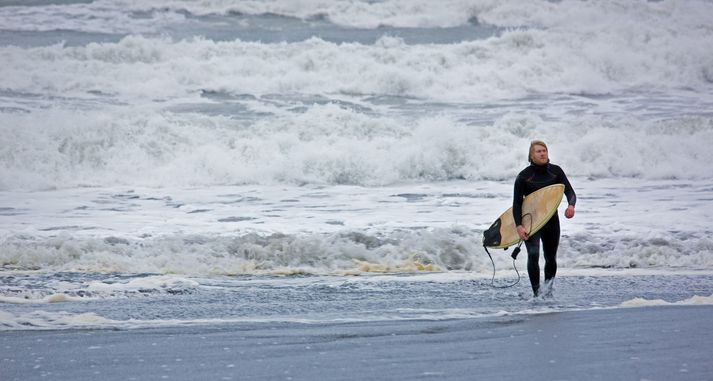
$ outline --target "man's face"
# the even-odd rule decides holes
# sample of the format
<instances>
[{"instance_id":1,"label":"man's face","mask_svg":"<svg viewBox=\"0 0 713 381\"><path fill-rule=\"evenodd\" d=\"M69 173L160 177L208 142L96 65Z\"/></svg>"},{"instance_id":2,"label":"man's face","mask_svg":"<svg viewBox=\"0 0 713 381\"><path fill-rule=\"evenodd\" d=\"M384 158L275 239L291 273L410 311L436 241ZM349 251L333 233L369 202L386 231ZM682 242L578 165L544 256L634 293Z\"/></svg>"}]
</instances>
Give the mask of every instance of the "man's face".
<instances>
[{"instance_id":1,"label":"man's face","mask_svg":"<svg viewBox=\"0 0 713 381\"><path fill-rule=\"evenodd\" d=\"M549 160L547 148L543 146L539 145L535 145L533 148L533 152L532 153L531 158L534 164L539 165L543 165L547 164Z\"/></svg>"}]
</instances>

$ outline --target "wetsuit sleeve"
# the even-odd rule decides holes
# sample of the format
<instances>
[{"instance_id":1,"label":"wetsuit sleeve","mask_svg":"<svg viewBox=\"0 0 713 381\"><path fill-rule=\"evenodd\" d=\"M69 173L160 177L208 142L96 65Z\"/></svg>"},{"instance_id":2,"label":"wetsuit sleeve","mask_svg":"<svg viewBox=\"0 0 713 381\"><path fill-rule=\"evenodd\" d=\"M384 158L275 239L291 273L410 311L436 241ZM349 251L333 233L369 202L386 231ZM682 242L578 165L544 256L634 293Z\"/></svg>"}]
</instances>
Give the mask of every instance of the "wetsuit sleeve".
<instances>
[{"instance_id":1,"label":"wetsuit sleeve","mask_svg":"<svg viewBox=\"0 0 713 381\"><path fill-rule=\"evenodd\" d=\"M567 199L568 204L573 206L576 205L577 197L576 199L576 194L567 177L564 172L560 167L559 169L560 175L562 182L565 186L565 188L564 192Z\"/></svg>"},{"instance_id":2,"label":"wetsuit sleeve","mask_svg":"<svg viewBox=\"0 0 713 381\"><path fill-rule=\"evenodd\" d=\"M521 225L522 223L522 207L524 196L525 187L524 186L524 182L520 175L515 179L513 199L513 204L512 208L514 221L516 226Z\"/></svg>"}]
</instances>

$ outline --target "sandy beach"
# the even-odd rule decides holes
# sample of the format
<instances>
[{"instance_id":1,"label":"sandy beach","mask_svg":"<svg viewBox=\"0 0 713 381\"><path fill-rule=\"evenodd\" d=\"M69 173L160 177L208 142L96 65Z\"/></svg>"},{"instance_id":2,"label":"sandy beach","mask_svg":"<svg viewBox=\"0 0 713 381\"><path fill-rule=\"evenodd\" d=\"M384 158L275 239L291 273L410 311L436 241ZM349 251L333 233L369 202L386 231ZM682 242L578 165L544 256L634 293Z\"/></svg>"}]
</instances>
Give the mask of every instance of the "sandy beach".
<instances>
[{"instance_id":1,"label":"sandy beach","mask_svg":"<svg viewBox=\"0 0 713 381\"><path fill-rule=\"evenodd\" d=\"M470 380L704 380L713 379L713 364L709 361L713 348L713 332L709 328L713 306L660 306L498 317L486 319L458 319L442 321L400 321L332 324L259 324L127 330L8 331L0 336L0 355L2 380L160 380L244 380L249 379L272 380L402 380L425 379Z\"/></svg>"}]
</instances>

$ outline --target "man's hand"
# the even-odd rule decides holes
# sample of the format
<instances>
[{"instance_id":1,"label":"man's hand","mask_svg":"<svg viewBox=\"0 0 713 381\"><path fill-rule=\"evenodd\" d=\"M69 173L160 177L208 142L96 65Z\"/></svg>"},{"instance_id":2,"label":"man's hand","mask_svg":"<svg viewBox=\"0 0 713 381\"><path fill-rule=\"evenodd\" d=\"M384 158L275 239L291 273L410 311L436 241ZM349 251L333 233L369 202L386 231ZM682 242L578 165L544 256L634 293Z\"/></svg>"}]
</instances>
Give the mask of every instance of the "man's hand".
<instances>
[{"instance_id":1,"label":"man's hand","mask_svg":"<svg viewBox=\"0 0 713 381\"><path fill-rule=\"evenodd\" d=\"M564 216L569 219L574 217L575 213L575 209L574 205L569 205L565 211Z\"/></svg>"},{"instance_id":2,"label":"man's hand","mask_svg":"<svg viewBox=\"0 0 713 381\"><path fill-rule=\"evenodd\" d=\"M517 232L521 240L524 241L528 240L529 238L527 231L523 225L518 225L517 228Z\"/></svg>"}]
</instances>

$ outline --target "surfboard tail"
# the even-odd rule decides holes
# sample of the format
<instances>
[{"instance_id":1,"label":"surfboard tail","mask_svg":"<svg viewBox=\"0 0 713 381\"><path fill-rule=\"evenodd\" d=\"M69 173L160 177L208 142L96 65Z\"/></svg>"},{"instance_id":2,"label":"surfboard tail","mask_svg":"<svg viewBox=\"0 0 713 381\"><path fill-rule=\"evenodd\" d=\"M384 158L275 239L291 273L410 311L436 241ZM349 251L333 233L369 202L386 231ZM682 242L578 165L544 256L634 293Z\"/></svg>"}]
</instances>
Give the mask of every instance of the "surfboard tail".
<instances>
[{"instance_id":1,"label":"surfboard tail","mask_svg":"<svg viewBox=\"0 0 713 381\"><path fill-rule=\"evenodd\" d=\"M483 234L483 245L487 247L496 247L500 245L502 238L500 230L502 223L501 219L497 219Z\"/></svg>"}]
</instances>

